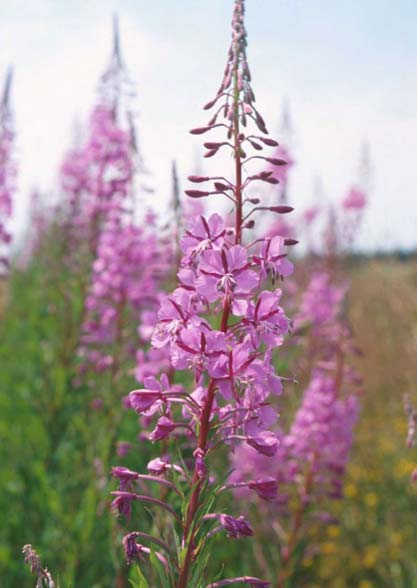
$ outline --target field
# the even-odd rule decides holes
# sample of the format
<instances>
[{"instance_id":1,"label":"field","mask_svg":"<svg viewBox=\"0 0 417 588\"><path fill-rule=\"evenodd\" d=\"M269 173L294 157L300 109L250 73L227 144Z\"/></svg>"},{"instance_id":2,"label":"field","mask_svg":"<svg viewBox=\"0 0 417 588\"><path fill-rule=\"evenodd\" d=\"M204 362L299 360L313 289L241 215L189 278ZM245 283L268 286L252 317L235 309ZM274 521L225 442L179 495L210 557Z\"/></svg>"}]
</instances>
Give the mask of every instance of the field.
<instances>
[{"instance_id":1,"label":"field","mask_svg":"<svg viewBox=\"0 0 417 588\"><path fill-rule=\"evenodd\" d=\"M151 143L158 148L155 176L150 175L142 149L135 89L123 57L117 16L113 16L112 49L90 107L77 125L68 149L57 152L52 132L45 148L49 165L40 166L19 148L19 116L14 111L14 68L7 69L0 101L0 533L0 588L201 588L417 588L417 553L414 518L417 505L417 297L417 257L399 245L397 253L373 254L380 246L376 239L389 183L378 183L380 201L373 192L373 166L367 141L363 144L357 170L347 181L345 156L340 157L337 142L349 138L339 114L330 119L323 102L329 134L315 114L314 148L301 149L303 159L297 160L297 145L286 101L277 138L271 134L249 67L246 0L234 0L229 45L216 93L209 95L197 122L189 121L190 145L182 144L186 114L191 112L178 79L187 72L185 50L173 69L168 65L184 39L182 33L148 51L142 51L151 80L155 58L171 102L150 99L144 127L153 128ZM17 211L24 201L18 176L27 166L56 179L51 187L26 194L26 231ZM303 185L327 144L322 166L335 190L331 199L317 175L309 202L303 199ZM399 199L383 244L416 240L406 230L394 235ZM201 156L181 170L193 140L199 141ZM379 141L377 161L381 172L388 173ZM269 25L252 2L253 11L266 33ZM256 37L259 56L266 54L263 35ZM157 4L141 8L154 17L161 8ZM25 112L20 85L16 84L19 110ZM199 64L198 75L207 82L212 76ZM55 117L51 108L46 126L53 130ZM166 154L174 146L168 179ZM152 46L152 35L143 34L144 47ZM189 18L208 9L203 2ZM160 80L148 83L151 97ZM70 76L72 98L80 98ZM269 43L276 49L276 30ZM196 93L205 87L196 80ZM23 131L22 143L32 139Z\"/></svg>"},{"instance_id":2,"label":"field","mask_svg":"<svg viewBox=\"0 0 417 588\"><path fill-rule=\"evenodd\" d=\"M407 423L404 417L403 394L413 395L417 367L413 358L416 350L417 308L415 295L417 268L415 260L403 263L389 259L365 262L352 270L352 286L349 312L356 340L363 353L360 363L360 369L365 381L361 412L345 488L346 499L338 506L343 523L341 528L330 528L323 547L329 555L319 567L329 586L356 586L363 588L397 586L414 586L417 556L413 539L414 527L412 513L416 510L417 490L410 481L410 476L415 467L415 453L405 448Z\"/></svg>"},{"instance_id":3,"label":"field","mask_svg":"<svg viewBox=\"0 0 417 588\"><path fill-rule=\"evenodd\" d=\"M403 407L403 393L413 394L417 367L414 360L417 342L417 307L415 293L417 282L417 265L415 260L404 262L386 258L351 263L349 271L353 283L349 297L349 313L356 341L364 355L357 360L365 381L352 455L346 476L345 496L334 510L340 519L340 525L329 525L319 539L321 554L305 558L303 564L306 575L300 586L310 587L409 588L416 585L417 552L414 538L414 515L417 505L417 491L409 479L416 462L416 454L405 447L407 423ZM61 422L57 422L54 406L61 402L59 386L64 386L65 375L52 369L51 360L57 351L54 331L59 327L54 318L60 309L53 306L58 300L59 292L49 292L47 301L36 267L14 276L11 287L10 306L2 324L1 365L1 493L3 520L0 534L1 584L5 586L30 585L27 572L21 565L20 551L22 542L30 541L36 544L51 569L59 570L62 578L76 577L75 583L61 584L82 587L112 585L105 576L115 573L110 555L97 559L96 547L108 530L110 517L106 507L99 519L99 528L94 526L95 510L89 512L88 500L92 500L91 510L97 505L84 487L72 496L70 506L60 492L71 492L71 472L77 462L78 484L91 484L92 473L87 470L83 472L85 448L66 447ZM84 414L79 401L72 390L68 406L61 406L59 417L68 423ZM49 391L44 387L51 377Z\"/></svg>"}]
</instances>

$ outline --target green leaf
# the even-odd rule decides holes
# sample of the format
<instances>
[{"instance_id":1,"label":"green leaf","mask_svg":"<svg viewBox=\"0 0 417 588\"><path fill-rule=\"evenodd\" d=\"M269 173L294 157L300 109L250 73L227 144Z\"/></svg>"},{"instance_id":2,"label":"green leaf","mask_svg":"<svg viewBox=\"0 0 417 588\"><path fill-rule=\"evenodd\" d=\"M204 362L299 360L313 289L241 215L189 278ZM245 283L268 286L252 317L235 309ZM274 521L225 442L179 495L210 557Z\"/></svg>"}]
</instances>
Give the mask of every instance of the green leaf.
<instances>
[{"instance_id":1,"label":"green leaf","mask_svg":"<svg viewBox=\"0 0 417 588\"><path fill-rule=\"evenodd\" d=\"M153 548L151 548L151 552L149 557L151 565L157 572L160 580L162 584L162 588L170 588L169 583L169 579L167 578L166 571L162 563L158 558Z\"/></svg>"},{"instance_id":2,"label":"green leaf","mask_svg":"<svg viewBox=\"0 0 417 588\"><path fill-rule=\"evenodd\" d=\"M129 581L133 588L149 588L149 585L147 581L143 575L138 565L136 565L131 567L130 578L129 576Z\"/></svg>"}]
</instances>

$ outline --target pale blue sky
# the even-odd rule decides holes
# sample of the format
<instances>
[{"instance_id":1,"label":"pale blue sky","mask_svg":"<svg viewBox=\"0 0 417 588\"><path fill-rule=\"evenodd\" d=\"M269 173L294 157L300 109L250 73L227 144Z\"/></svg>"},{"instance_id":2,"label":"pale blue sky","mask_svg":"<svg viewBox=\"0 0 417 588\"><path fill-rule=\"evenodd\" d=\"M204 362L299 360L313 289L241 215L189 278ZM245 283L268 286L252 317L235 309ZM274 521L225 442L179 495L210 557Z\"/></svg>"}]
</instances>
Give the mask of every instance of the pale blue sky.
<instances>
[{"instance_id":1,"label":"pale blue sky","mask_svg":"<svg viewBox=\"0 0 417 588\"><path fill-rule=\"evenodd\" d=\"M291 196L295 207L311 202L313 179L320 174L327 198L340 198L355 176L362 139L370 141L374 172L372 198L361 241L368 247L417 246L417 1L399 0L395 4L386 0L247 0L247 27L249 35L249 56L258 104L272 130L278 125L283 97L289 98L296 135L295 154L298 166L294 168ZM13 95L17 124L21 170L18 218L23 220L26 206L24 193L31 185L52 186L62 151L68 143L74 115L85 116L93 102L96 82L109 56L111 16L116 10L120 17L123 53L138 91L139 126L142 146L162 206L168 195L170 158L177 157L182 174L188 173L194 159L197 142L186 131L205 120L200 106L215 93L222 73L228 43L232 0L43 0L0 0L3 9L0 24L0 74L11 61L17 70Z\"/></svg>"}]
</instances>

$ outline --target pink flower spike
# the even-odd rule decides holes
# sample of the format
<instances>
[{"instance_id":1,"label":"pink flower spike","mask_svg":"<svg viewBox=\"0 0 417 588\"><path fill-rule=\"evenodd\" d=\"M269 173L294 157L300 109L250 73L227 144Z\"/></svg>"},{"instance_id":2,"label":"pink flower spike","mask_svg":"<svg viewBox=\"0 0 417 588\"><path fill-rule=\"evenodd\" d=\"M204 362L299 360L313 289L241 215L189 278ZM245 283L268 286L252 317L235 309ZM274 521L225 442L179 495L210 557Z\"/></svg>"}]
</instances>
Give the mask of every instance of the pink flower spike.
<instances>
[{"instance_id":1,"label":"pink flower spike","mask_svg":"<svg viewBox=\"0 0 417 588\"><path fill-rule=\"evenodd\" d=\"M131 406L138 414L142 414L154 406L158 401L162 400L162 396L161 392L157 391L143 389L141 390L136 390L129 393L129 401Z\"/></svg>"},{"instance_id":2,"label":"pink flower spike","mask_svg":"<svg viewBox=\"0 0 417 588\"><path fill-rule=\"evenodd\" d=\"M275 455L277 451L279 442L277 436L273 432L265 431L260 433L255 437L247 437L247 443L255 449L259 453L271 457Z\"/></svg>"},{"instance_id":3,"label":"pink flower spike","mask_svg":"<svg viewBox=\"0 0 417 588\"><path fill-rule=\"evenodd\" d=\"M273 500L277 497L278 487L276 480L272 479L266 479L262 480L253 481L248 483L248 487L253 490L257 493L259 497L265 500Z\"/></svg>"},{"instance_id":4,"label":"pink flower spike","mask_svg":"<svg viewBox=\"0 0 417 588\"><path fill-rule=\"evenodd\" d=\"M253 530L250 525L248 521L242 516L235 518L229 515L225 514L219 514L218 517L220 524L225 528L229 535L234 538L238 538L244 536L253 536Z\"/></svg>"},{"instance_id":5,"label":"pink flower spike","mask_svg":"<svg viewBox=\"0 0 417 588\"><path fill-rule=\"evenodd\" d=\"M167 438L176 427L175 423L170 419L165 416L161 416L158 420L155 428L149 436L149 439L153 441L159 441Z\"/></svg>"}]
</instances>

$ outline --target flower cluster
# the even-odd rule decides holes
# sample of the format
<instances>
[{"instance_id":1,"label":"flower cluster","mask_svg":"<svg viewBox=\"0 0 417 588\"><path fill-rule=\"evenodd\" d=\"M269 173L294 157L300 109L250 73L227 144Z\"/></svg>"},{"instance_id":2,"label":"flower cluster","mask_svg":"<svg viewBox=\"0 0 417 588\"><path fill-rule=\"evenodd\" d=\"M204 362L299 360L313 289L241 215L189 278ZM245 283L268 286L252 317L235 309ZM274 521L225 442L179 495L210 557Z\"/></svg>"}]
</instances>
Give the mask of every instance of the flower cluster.
<instances>
[{"instance_id":1,"label":"flower cluster","mask_svg":"<svg viewBox=\"0 0 417 588\"><path fill-rule=\"evenodd\" d=\"M358 185L354 185L349 189L347 194L341 203L342 219L342 234L345 246L350 247L353 243L362 220L367 203L368 197L365 189Z\"/></svg>"},{"instance_id":2,"label":"flower cluster","mask_svg":"<svg viewBox=\"0 0 417 588\"><path fill-rule=\"evenodd\" d=\"M417 418L417 411L410 401L409 397L406 395L404 399L404 404L405 412L407 416L408 420L408 428L407 435L406 444L408 448L414 448L416 444ZM417 480L417 466L411 474L411 480L416 483Z\"/></svg>"},{"instance_id":3,"label":"flower cluster","mask_svg":"<svg viewBox=\"0 0 417 588\"><path fill-rule=\"evenodd\" d=\"M0 276L8 273L9 263L9 250L12 237L8 227L8 222L11 216L13 204L12 200L15 187L16 168L13 156L14 132L10 104L10 93L12 77L12 70L9 70L5 83L3 94L0 105Z\"/></svg>"},{"instance_id":4,"label":"flower cluster","mask_svg":"<svg viewBox=\"0 0 417 588\"><path fill-rule=\"evenodd\" d=\"M299 333L306 332L306 341L308 353L308 357L313 359L318 358L323 360L327 354L333 355L342 338L342 332L347 327L339 319L342 314L347 288L346 284L341 285L332 283L330 273L323 271L313 273L301 297L298 309L294 318L295 331ZM330 351L325 352L325 348Z\"/></svg>"},{"instance_id":5,"label":"flower cluster","mask_svg":"<svg viewBox=\"0 0 417 588\"><path fill-rule=\"evenodd\" d=\"M117 210L112 212L100 236L97 249L97 256L93 264L91 282L85 302L86 314L82 328L81 345L79 353L83 360L82 369L86 370L92 363L95 370L99 372L107 369L116 369L118 361L123 357L134 355L139 340L146 342L150 337L147 323L155 316L158 300L158 285L164 273L159 246L151 224L147 231L129 222L124 222ZM126 337L126 328L141 324L137 337L137 344L134 343L134 332L129 331L130 336Z\"/></svg>"},{"instance_id":6,"label":"flower cluster","mask_svg":"<svg viewBox=\"0 0 417 588\"><path fill-rule=\"evenodd\" d=\"M133 175L132 153L129 132L119 127L115 119L113 111L103 106L97 106L92 113L90 121L90 135L87 141L85 154L88 162L88 194L82 214L87 219L90 232L90 248L95 254L98 243L100 231L105 223L108 214L114 210L118 211L127 208Z\"/></svg>"},{"instance_id":7,"label":"flower cluster","mask_svg":"<svg viewBox=\"0 0 417 588\"><path fill-rule=\"evenodd\" d=\"M116 210L120 212L133 209L133 176L138 166L137 141L134 131L132 117L126 101L131 92L131 83L128 79L121 55L117 19L114 19L114 40L110 62L100 79L99 89L97 102L91 112L85 137L77 137L77 145L66 153L60 169L61 185L65 198L65 211L69 225L69 253L86 240L89 242L90 253L95 257L101 231L106 225L108 216Z\"/></svg>"},{"instance_id":8,"label":"flower cluster","mask_svg":"<svg viewBox=\"0 0 417 588\"><path fill-rule=\"evenodd\" d=\"M340 393L337 377L323 369L316 369L313 374L311 381L304 394L301 406L297 412L295 418L285 442L291 455L296 461L298 467L293 469L294 474L303 472L306 464L310 466L310 476L314 476L314 488L311 481L311 490L317 497L342 498L342 477L345 471L353 438L352 434L358 413L358 396L350 394L345 399Z\"/></svg>"},{"instance_id":9,"label":"flower cluster","mask_svg":"<svg viewBox=\"0 0 417 588\"><path fill-rule=\"evenodd\" d=\"M139 346L138 361L147 355L143 348L149 341L152 330L149 326L155 319L158 300L159 285L170 259L162 261L162 244L157 238L156 217L149 212L144 219L145 229L135 223L134 198L134 177L139 168L138 163L137 140L126 100L131 92L130 85L121 56L117 22L115 18L113 51L109 65L100 80L99 101L91 116L89 136L83 149L70 152L62 169L64 183L72 208L73 225L78 233L79 240L88 239L92 256L91 276L85 300L85 309L79 353L82 359L81 372L85 372L91 367L97 372L108 370L115 376L123 359L134 357ZM154 374L154 370L145 370L146 375Z\"/></svg>"},{"instance_id":10,"label":"flower cluster","mask_svg":"<svg viewBox=\"0 0 417 588\"><path fill-rule=\"evenodd\" d=\"M266 147L277 147L277 142L267 136L266 125L256 107L246 55L246 37L243 0L235 0L232 40L224 75L218 94L204 108L216 110L207 125L193 129L191 133L197 135L225 130L226 139L204 142L207 158L224 149L230 150L234 159L234 179L230 180L223 176L190 176L189 181L195 184L212 183L207 189L188 189L185 194L194 199L224 195L233 205L235 223L231 227L218 213L196 217L186 229L180 243L183 256L180 265L177 288L162 300L152 339L153 350L168 349L171 368L158 379L154 376L145 378L144 387L129 393L130 405L153 429L149 435L150 440L166 442L171 438L184 439L184 461L178 466L165 454L149 463L149 475L116 468L113 472L120 482L120 489L115 493L114 507L122 514L129 515L134 501L156 505L172 515L182 554L178 561L172 553L169 564L163 567L177 588L201 586L203 570L203 553L211 536L221 530L235 538L252 534L251 527L244 517L235 518L226 513L207 512L202 506L217 487L210 475L210 458L215 449L224 443L231 446L245 443L261 455L273 456L278 448L278 438L271 428L277 420L277 412L270 402L282 392L282 382L274 367L273 352L282 342L291 325L280 304L281 290L274 283L291 273L293 267L286 258L286 240L279 236L246 242L246 230L254 226L256 212L267 210L272 214L285 214L293 209L287 206L263 206L248 194L255 182L278 183L272 170L258 171L250 168L260 161L275 167L285 165L285 160L258 154ZM136 493L134 485L139 480L163 485L183 499L180 513L167 502L151 496ZM248 487L267 500L275 498L277 490L275 482L262 476L247 483ZM127 536L124 543L128 561L147 552L135 539L144 535L135 531ZM250 576L212 582L211 588L242 582L255 586L267 587L269 583ZM159 545L167 552L167 542L157 539ZM247 129L252 123L258 130L254 135ZM192 375L192 381L179 374L184 371ZM217 488L217 492L227 489L227 484ZM257 155L246 154L253 147ZM189 381L189 390L183 383Z\"/></svg>"},{"instance_id":11,"label":"flower cluster","mask_svg":"<svg viewBox=\"0 0 417 588\"><path fill-rule=\"evenodd\" d=\"M263 473L269 475L279 489L275 499L267 505L271 517L290 520L288 532L280 537L282 566L278 579L278 586L285 587L291 569L294 552L302 537L302 531L316 516L324 522L332 519L330 515L321 510L327 501L341 498L343 494L343 479L353 439L353 430L358 414L358 388L361 382L347 358L357 351L352 343L350 331L343 316L343 304L346 293L346 286L334 285L329 274L323 271L313 274L299 304L299 310L294 319L294 331L305 336L297 340L304 341L303 349L307 359L303 364L307 385L293 419L286 432L281 429L276 433L279 444L278 450L274 456L259 456L250 448L241 446L237 448L232 458L234 468L233 481L241 494L247 495L246 481Z\"/></svg>"}]
</instances>

